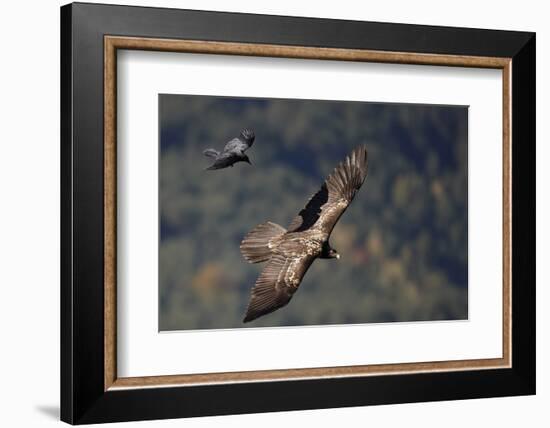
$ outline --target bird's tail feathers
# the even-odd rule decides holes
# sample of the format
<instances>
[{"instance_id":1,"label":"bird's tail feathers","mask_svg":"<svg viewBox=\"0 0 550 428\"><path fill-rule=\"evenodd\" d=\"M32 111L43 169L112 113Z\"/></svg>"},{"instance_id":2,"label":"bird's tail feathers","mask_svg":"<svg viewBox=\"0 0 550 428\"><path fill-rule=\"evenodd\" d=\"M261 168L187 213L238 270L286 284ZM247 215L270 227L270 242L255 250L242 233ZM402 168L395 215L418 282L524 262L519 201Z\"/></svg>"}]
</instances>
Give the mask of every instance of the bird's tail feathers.
<instances>
[{"instance_id":1,"label":"bird's tail feathers","mask_svg":"<svg viewBox=\"0 0 550 428\"><path fill-rule=\"evenodd\" d=\"M241 252L244 258L251 263L257 263L269 260L271 256L272 252L271 248L276 244L277 238L281 237L286 231L286 229L279 225L271 222L266 222L257 226L246 235L240 245Z\"/></svg>"},{"instance_id":2,"label":"bird's tail feathers","mask_svg":"<svg viewBox=\"0 0 550 428\"><path fill-rule=\"evenodd\" d=\"M217 150L210 148L203 151L203 154L208 157L215 158L220 154Z\"/></svg>"}]
</instances>

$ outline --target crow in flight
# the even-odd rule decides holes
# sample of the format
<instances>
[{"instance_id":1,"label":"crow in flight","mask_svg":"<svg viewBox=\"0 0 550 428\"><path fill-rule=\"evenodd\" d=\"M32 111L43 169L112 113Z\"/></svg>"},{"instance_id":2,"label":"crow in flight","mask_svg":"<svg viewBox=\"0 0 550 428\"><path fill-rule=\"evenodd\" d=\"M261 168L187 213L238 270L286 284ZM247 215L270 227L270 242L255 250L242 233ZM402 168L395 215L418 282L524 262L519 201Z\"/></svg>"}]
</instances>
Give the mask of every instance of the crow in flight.
<instances>
[{"instance_id":1,"label":"crow in flight","mask_svg":"<svg viewBox=\"0 0 550 428\"><path fill-rule=\"evenodd\" d=\"M251 164L251 163L248 157L244 152L254 144L255 136L253 130L247 128L243 129L238 137L231 140L226 144L223 151L221 152L211 148L204 150L203 153L206 156L214 159L214 163L206 170L212 170L226 168L238 162L243 161Z\"/></svg>"}]
</instances>

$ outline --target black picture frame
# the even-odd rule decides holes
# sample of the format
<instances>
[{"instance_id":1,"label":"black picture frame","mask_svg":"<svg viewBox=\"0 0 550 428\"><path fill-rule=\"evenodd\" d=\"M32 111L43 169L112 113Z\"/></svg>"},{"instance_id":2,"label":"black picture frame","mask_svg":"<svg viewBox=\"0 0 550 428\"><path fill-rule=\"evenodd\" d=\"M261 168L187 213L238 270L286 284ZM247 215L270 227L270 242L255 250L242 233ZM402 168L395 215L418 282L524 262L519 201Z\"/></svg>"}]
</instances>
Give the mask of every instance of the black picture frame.
<instances>
[{"instance_id":1,"label":"black picture frame","mask_svg":"<svg viewBox=\"0 0 550 428\"><path fill-rule=\"evenodd\" d=\"M535 394L535 37L535 33L259 15L75 3L61 7L61 420L73 424L78 424L354 406ZM503 57L512 58L512 267L512 367L504 369L459 371L338 378L118 390L104 390L104 182L104 126L104 35L109 35L358 49L436 54Z\"/></svg>"}]
</instances>

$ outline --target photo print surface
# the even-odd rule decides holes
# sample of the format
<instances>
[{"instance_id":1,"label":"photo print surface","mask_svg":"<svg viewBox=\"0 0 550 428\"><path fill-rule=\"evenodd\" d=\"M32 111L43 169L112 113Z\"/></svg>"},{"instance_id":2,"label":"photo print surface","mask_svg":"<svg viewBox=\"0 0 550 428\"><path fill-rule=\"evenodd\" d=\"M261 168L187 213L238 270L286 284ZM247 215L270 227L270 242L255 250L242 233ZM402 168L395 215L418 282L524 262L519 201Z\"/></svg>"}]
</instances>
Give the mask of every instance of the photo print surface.
<instances>
[{"instance_id":1,"label":"photo print surface","mask_svg":"<svg viewBox=\"0 0 550 428\"><path fill-rule=\"evenodd\" d=\"M287 99L273 99L159 94L159 331L454 320L468 319L468 109L464 106L454 106Z\"/></svg>"}]
</instances>

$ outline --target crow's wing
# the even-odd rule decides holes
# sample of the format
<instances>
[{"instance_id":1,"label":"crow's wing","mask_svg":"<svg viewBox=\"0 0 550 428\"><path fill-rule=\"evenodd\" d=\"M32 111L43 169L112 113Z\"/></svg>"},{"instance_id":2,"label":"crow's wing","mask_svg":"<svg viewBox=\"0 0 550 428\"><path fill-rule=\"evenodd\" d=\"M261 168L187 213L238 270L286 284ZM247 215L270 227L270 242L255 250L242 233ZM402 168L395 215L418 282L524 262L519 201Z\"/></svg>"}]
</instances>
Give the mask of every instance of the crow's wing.
<instances>
[{"instance_id":1,"label":"crow's wing","mask_svg":"<svg viewBox=\"0 0 550 428\"><path fill-rule=\"evenodd\" d=\"M277 253L272 256L264 269L258 278L252 290L250 299L244 320L242 322L248 322L262 316L270 313L284 306L289 302L296 291L309 267L315 259L315 256L306 253L303 248L295 248L299 254L293 253L288 247L284 253Z\"/></svg>"},{"instance_id":2,"label":"crow's wing","mask_svg":"<svg viewBox=\"0 0 550 428\"><path fill-rule=\"evenodd\" d=\"M227 143L224 148L224 152L241 152L241 153L247 150L250 146L249 144L248 144L244 141L238 138L234 138Z\"/></svg>"},{"instance_id":3,"label":"crow's wing","mask_svg":"<svg viewBox=\"0 0 550 428\"><path fill-rule=\"evenodd\" d=\"M215 162L209 167L205 169L210 170L221 169L230 166L234 163L234 154L225 152L219 155L215 160Z\"/></svg>"},{"instance_id":4,"label":"crow's wing","mask_svg":"<svg viewBox=\"0 0 550 428\"><path fill-rule=\"evenodd\" d=\"M368 168L368 155L365 145L355 148L324 182L320 189L293 220L288 228L288 232L298 232L314 228L326 234L330 234L338 220L352 201L356 193L362 185L366 177Z\"/></svg>"}]
</instances>

